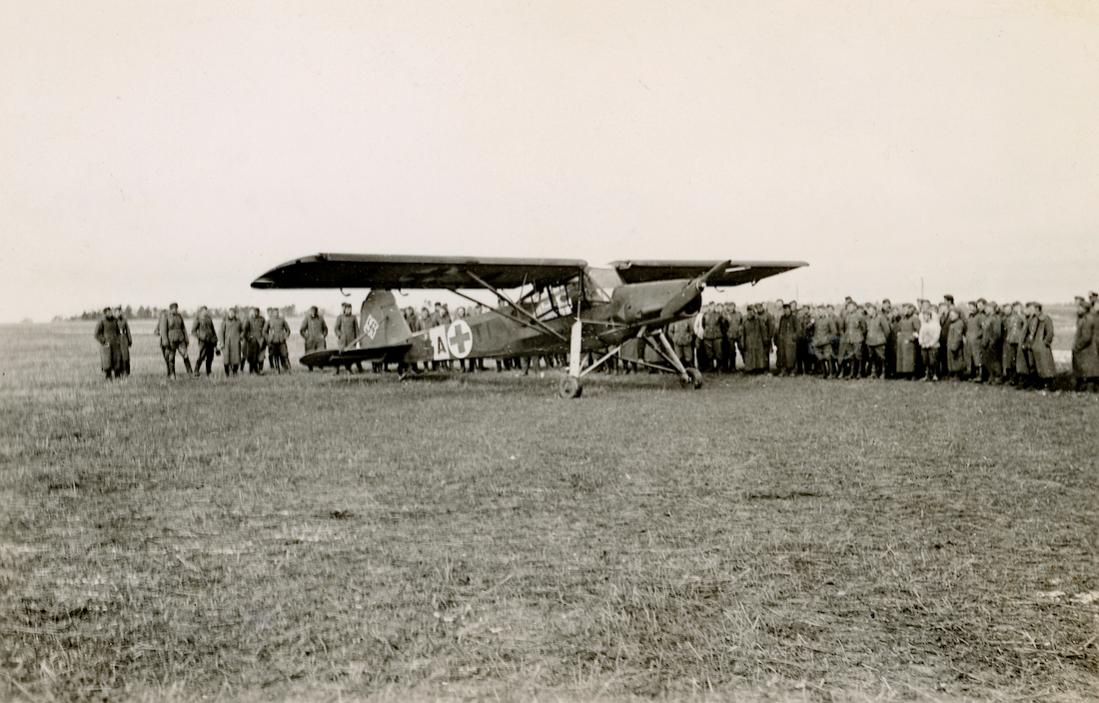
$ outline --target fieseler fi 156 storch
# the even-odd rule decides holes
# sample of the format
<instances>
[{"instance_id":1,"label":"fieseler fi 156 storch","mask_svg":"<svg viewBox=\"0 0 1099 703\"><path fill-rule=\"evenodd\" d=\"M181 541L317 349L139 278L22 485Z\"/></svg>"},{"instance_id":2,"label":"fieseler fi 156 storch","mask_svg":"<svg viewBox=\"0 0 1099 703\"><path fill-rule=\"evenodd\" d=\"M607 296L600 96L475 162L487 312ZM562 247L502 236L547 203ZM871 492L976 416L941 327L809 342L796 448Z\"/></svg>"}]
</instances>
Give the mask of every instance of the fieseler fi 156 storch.
<instances>
[{"instance_id":1,"label":"fieseler fi 156 storch","mask_svg":"<svg viewBox=\"0 0 1099 703\"><path fill-rule=\"evenodd\" d=\"M370 361L409 365L434 361L553 354L568 354L568 374L560 382L561 397L580 397L582 390L581 379L614 357L628 340L636 339L653 349L664 364L637 363L677 375L686 387L701 387L702 377L698 370L682 364L664 331L665 324L694 315L700 308L703 288L753 284L761 280L808 264L797 261L659 260L614 261L608 268L589 267L584 260L565 259L439 257L321 253L289 261L266 272L252 282L253 289L370 288L361 310L361 336L345 348L312 352L301 359L304 365L318 367ZM468 293L481 288L494 294L500 305L485 312L421 331L411 331L391 291L414 289L446 290L477 303Z\"/></svg>"}]
</instances>

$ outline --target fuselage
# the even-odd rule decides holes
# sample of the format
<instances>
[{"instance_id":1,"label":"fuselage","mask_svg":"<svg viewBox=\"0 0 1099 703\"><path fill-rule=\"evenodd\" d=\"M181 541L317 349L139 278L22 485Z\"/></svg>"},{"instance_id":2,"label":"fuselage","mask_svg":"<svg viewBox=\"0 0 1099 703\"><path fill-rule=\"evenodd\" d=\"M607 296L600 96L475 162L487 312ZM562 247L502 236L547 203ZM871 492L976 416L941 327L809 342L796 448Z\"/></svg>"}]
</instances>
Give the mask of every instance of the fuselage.
<instances>
[{"instance_id":1,"label":"fuselage","mask_svg":"<svg viewBox=\"0 0 1099 703\"><path fill-rule=\"evenodd\" d=\"M694 314L701 306L701 286L694 286L691 280L667 280L643 283L625 284L610 278L613 271L589 268L583 277L575 277L562 284L529 291L516 301L517 310L505 302L491 310L413 332L409 346L391 360L414 363L472 358L485 358L568 353L571 328L579 320L582 324L582 348L586 351L605 350L638 335L642 328L652 331L674 320Z\"/></svg>"}]
</instances>

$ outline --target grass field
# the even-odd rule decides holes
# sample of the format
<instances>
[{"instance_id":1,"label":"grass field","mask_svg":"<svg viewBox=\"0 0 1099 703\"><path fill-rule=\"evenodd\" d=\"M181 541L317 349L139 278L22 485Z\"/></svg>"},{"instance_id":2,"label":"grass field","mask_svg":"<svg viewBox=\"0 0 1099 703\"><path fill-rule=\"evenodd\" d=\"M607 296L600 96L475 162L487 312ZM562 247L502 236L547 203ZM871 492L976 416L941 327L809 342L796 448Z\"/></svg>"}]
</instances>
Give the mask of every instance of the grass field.
<instances>
[{"instance_id":1,"label":"grass field","mask_svg":"<svg viewBox=\"0 0 1099 703\"><path fill-rule=\"evenodd\" d=\"M553 379L489 373L401 382L391 377L296 373L283 377L165 380L148 325L136 325L134 377L119 383L102 382L90 324L0 327L0 699L415 699L458 698L546 699L699 698L1094 700L1099 694L1099 398L1068 393L1047 395L963 384L722 377L696 393L656 376L596 379L578 402L558 400Z\"/></svg>"}]
</instances>

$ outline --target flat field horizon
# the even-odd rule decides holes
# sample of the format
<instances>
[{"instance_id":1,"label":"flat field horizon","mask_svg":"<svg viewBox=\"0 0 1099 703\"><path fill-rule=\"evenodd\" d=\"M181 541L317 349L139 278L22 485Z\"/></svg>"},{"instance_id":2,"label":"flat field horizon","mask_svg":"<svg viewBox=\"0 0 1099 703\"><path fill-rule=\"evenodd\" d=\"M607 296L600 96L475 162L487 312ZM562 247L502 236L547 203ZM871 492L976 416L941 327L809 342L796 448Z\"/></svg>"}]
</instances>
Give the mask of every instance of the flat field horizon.
<instances>
[{"instance_id":1,"label":"flat field horizon","mask_svg":"<svg viewBox=\"0 0 1099 703\"><path fill-rule=\"evenodd\" d=\"M1045 394L972 384L715 376L699 391L685 390L670 376L593 376L579 401L558 400L554 372L524 377L508 373L436 374L400 383L393 375L308 373L297 367L301 338L292 340L293 375L282 375L166 379L149 322L135 322L133 377L108 384L100 375L91 322L0 327L0 700L518 699L1095 700L1099 686L1099 435L1099 396L1066 392Z\"/></svg>"}]
</instances>

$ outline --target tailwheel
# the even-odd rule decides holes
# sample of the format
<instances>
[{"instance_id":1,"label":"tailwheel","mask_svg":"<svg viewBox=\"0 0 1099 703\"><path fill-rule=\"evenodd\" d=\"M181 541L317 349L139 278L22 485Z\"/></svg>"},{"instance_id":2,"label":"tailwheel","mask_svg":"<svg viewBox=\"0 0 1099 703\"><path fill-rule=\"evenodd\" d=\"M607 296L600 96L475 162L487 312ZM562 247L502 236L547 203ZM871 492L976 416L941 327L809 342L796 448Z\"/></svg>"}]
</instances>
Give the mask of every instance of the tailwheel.
<instances>
[{"instance_id":1,"label":"tailwheel","mask_svg":"<svg viewBox=\"0 0 1099 703\"><path fill-rule=\"evenodd\" d=\"M582 387L579 378L572 376L565 376L560 382L558 391L560 397L565 399L572 398L579 398L582 394Z\"/></svg>"},{"instance_id":2,"label":"tailwheel","mask_svg":"<svg viewBox=\"0 0 1099 703\"><path fill-rule=\"evenodd\" d=\"M685 369L685 375L680 377L681 383L684 387L691 387L695 389L700 389L703 384L703 376L699 369L692 367Z\"/></svg>"}]
</instances>

